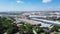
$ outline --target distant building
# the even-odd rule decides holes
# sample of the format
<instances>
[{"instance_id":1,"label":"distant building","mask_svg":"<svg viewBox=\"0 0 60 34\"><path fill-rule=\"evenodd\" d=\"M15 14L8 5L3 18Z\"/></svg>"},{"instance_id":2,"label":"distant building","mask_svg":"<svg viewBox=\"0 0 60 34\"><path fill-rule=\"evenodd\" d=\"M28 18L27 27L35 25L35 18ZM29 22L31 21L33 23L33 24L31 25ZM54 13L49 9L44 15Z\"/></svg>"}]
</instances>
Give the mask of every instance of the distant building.
<instances>
[{"instance_id":1,"label":"distant building","mask_svg":"<svg viewBox=\"0 0 60 34\"><path fill-rule=\"evenodd\" d=\"M60 12L51 12L49 13L40 13L39 15L39 12L36 16L36 14L32 15L29 15L30 18L42 18L53 19L60 19Z\"/></svg>"},{"instance_id":2,"label":"distant building","mask_svg":"<svg viewBox=\"0 0 60 34\"><path fill-rule=\"evenodd\" d=\"M59 19L60 17L60 12L51 12L53 13L49 13L47 17L54 19Z\"/></svg>"},{"instance_id":3,"label":"distant building","mask_svg":"<svg viewBox=\"0 0 60 34\"><path fill-rule=\"evenodd\" d=\"M36 15L29 15L30 18L46 18L46 16L42 16Z\"/></svg>"}]
</instances>

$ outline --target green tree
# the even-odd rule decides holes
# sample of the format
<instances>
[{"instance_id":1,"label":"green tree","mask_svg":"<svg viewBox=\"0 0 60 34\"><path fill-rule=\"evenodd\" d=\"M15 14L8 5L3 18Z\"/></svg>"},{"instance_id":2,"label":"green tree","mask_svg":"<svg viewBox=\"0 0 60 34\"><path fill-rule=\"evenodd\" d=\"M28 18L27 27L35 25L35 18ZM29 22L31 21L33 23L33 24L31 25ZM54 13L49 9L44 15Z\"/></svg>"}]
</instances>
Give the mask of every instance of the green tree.
<instances>
[{"instance_id":1,"label":"green tree","mask_svg":"<svg viewBox=\"0 0 60 34\"><path fill-rule=\"evenodd\" d=\"M9 20L8 18L5 18L5 17L2 18L0 17L0 34L3 34L4 32L7 32L8 34L16 32L18 30L18 27L16 26L16 24L13 23L12 20ZM13 24L12 24L13 23Z\"/></svg>"},{"instance_id":2,"label":"green tree","mask_svg":"<svg viewBox=\"0 0 60 34\"><path fill-rule=\"evenodd\" d=\"M11 24L7 30L7 34L14 34L19 31L18 28L15 24Z\"/></svg>"},{"instance_id":3,"label":"green tree","mask_svg":"<svg viewBox=\"0 0 60 34\"><path fill-rule=\"evenodd\" d=\"M20 34L33 34L32 27L32 25L27 23L28 24L25 24L21 26L20 25L19 31L20 29Z\"/></svg>"},{"instance_id":4,"label":"green tree","mask_svg":"<svg viewBox=\"0 0 60 34\"><path fill-rule=\"evenodd\" d=\"M57 31L57 33L59 28L60 30L60 26L55 26L57 25L53 26L53 28L51 28L51 32Z\"/></svg>"},{"instance_id":5,"label":"green tree","mask_svg":"<svg viewBox=\"0 0 60 34\"><path fill-rule=\"evenodd\" d=\"M37 33L38 34L39 34L43 32L43 28L39 27L40 26L35 26L34 29Z\"/></svg>"}]
</instances>

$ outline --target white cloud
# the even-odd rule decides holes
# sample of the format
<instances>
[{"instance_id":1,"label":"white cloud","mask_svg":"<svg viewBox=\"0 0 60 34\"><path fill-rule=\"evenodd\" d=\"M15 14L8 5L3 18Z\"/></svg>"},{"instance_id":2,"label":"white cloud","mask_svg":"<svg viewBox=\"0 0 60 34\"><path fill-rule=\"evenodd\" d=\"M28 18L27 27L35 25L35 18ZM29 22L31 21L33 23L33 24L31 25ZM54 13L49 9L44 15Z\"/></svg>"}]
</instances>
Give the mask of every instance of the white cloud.
<instances>
[{"instance_id":1,"label":"white cloud","mask_svg":"<svg viewBox=\"0 0 60 34\"><path fill-rule=\"evenodd\" d=\"M19 0L15 1L18 3L25 3L23 1Z\"/></svg>"},{"instance_id":2,"label":"white cloud","mask_svg":"<svg viewBox=\"0 0 60 34\"><path fill-rule=\"evenodd\" d=\"M48 3L52 1L53 0L42 0L43 3Z\"/></svg>"}]
</instances>

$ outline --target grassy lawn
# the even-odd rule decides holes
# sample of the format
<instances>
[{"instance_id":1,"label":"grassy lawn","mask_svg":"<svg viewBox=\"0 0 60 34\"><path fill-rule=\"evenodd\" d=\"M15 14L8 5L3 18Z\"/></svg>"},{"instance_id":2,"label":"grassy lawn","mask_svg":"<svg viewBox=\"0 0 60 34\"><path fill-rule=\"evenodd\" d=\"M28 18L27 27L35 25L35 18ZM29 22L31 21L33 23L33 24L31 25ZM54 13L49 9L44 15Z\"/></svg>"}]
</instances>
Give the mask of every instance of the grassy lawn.
<instances>
[{"instance_id":1,"label":"grassy lawn","mask_svg":"<svg viewBox=\"0 0 60 34\"><path fill-rule=\"evenodd\" d=\"M54 34L58 34L56 31Z\"/></svg>"},{"instance_id":2,"label":"grassy lawn","mask_svg":"<svg viewBox=\"0 0 60 34\"><path fill-rule=\"evenodd\" d=\"M60 23L60 20L56 20L59 21Z\"/></svg>"},{"instance_id":3,"label":"grassy lawn","mask_svg":"<svg viewBox=\"0 0 60 34\"><path fill-rule=\"evenodd\" d=\"M40 34L44 34L46 33L42 33Z\"/></svg>"}]
</instances>

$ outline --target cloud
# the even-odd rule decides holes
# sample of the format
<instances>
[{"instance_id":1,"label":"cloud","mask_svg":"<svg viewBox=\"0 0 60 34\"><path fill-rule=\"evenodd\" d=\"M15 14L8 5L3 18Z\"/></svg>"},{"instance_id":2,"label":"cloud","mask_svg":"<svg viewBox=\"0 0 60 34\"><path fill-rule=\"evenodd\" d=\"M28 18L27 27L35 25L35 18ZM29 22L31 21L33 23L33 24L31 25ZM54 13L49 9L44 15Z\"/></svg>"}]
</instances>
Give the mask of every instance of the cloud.
<instances>
[{"instance_id":1,"label":"cloud","mask_svg":"<svg viewBox=\"0 0 60 34\"><path fill-rule=\"evenodd\" d=\"M24 2L20 0L16 0L17 3L24 3Z\"/></svg>"},{"instance_id":2,"label":"cloud","mask_svg":"<svg viewBox=\"0 0 60 34\"><path fill-rule=\"evenodd\" d=\"M42 0L43 3L48 3L52 1L53 0Z\"/></svg>"}]
</instances>

